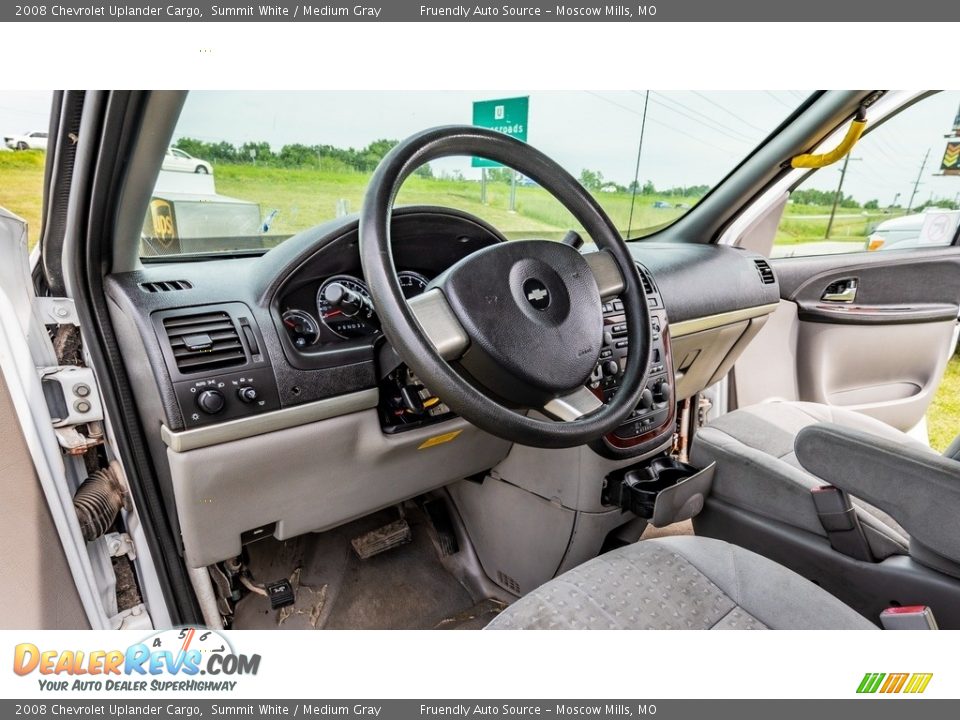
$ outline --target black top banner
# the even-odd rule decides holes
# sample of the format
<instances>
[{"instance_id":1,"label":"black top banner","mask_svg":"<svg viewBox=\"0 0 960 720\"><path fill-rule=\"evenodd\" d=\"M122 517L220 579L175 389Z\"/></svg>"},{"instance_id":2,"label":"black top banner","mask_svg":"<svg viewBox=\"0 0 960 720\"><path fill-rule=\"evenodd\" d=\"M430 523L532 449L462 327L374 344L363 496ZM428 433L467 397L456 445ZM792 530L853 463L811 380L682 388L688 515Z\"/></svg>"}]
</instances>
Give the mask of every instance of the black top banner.
<instances>
[{"instance_id":1,"label":"black top banner","mask_svg":"<svg viewBox=\"0 0 960 720\"><path fill-rule=\"evenodd\" d=\"M56 3L45 0L26 0L22 3L3 3L0 9L0 22L616 22L922 22L951 22L960 20L960 3L937 0L916 0L906 3L889 0L869 0L838 2L834 0L804 0L800 2L771 2L767 0L654 0L642 3L604 3L593 0L566 2L535 0L514 0L508 3L489 4L423 2L419 0L389 0L384 4L363 0L359 2L309 2L285 0L256 4L199 0L173 4L142 2L111 3L94 0L62 0ZM804 39L795 39L800 46Z\"/></svg>"}]
</instances>

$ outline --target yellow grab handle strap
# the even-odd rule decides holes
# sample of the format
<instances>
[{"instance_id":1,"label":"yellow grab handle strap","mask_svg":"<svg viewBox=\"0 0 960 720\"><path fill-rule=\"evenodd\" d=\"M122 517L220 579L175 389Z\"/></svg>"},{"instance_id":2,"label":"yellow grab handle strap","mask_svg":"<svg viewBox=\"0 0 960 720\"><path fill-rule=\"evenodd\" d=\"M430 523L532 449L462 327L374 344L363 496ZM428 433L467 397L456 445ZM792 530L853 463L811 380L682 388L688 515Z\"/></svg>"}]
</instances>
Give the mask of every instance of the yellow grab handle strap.
<instances>
[{"instance_id":1,"label":"yellow grab handle strap","mask_svg":"<svg viewBox=\"0 0 960 720\"><path fill-rule=\"evenodd\" d=\"M832 151L821 154L804 154L793 157L790 163L792 168L821 168L835 163L849 153L858 141L863 133L867 124L866 120L855 119L851 123L843 140Z\"/></svg>"}]
</instances>

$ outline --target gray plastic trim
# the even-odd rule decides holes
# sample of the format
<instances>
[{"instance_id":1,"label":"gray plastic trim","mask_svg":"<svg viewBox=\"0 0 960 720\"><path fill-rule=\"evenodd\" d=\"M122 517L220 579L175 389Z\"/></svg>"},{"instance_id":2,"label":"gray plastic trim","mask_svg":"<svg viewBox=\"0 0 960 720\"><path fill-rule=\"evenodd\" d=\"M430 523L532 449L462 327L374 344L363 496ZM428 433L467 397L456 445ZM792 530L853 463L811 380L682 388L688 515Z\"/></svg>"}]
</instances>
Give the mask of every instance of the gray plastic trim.
<instances>
[{"instance_id":1,"label":"gray plastic trim","mask_svg":"<svg viewBox=\"0 0 960 720\"><path fill-rule=\"evenodd\" d=\"M571 422L599 409L603 404L587 387L581 387L566 395L552 399L544 405L543 410L550 416L563 421Z\"/></svg>"},{"instance_id":2,"label":"gray plastic trim","mask_svg":"<svg viewBox=\"0 0 960 720\"><path fill-rule=\"evenodd\" d=\"M174 452L183 452L306 424L377 407L380 392L376 389L369 389L249 417L185 431L175 432L161 424L161 436L165 444Z\"/></svg>"},{"instance_id":3,"label":"gray plastic trim","mask_svg":"<svg viewBox=\"0 0 960 720\"><path fill-rule=\"evenodd\" d=\"M424 333L444 359L451 360L461 357L471 343L469 337L448 303L442 291L438 288L433 288L407 301Z\"/></svg>"},{"instance_id":4,"label":"gray plastic trim","mask_svg":"<svg viewBox=\"0 0 960 720\"><path fill-rule=\"evenodd\" d=\"M769 315L778 308L779 303L771 303L702 317L670 324L670 333L673 338L681 337L706 330L712 329L742 321Z\"/></svg>"},{"instance_id":5,"label":"gray plastic trim","mask_svg":"<svg viewBox=\"0 0 960 720\"><path fill-rule=\"evenodd\" d=\"M613 255L608 252L602 250L595 252L584 253L583 257L587 262L595 279L602 299L609 299L618 295L624 291L625 287L624 279Z\"/></svg>"}]
</instances>

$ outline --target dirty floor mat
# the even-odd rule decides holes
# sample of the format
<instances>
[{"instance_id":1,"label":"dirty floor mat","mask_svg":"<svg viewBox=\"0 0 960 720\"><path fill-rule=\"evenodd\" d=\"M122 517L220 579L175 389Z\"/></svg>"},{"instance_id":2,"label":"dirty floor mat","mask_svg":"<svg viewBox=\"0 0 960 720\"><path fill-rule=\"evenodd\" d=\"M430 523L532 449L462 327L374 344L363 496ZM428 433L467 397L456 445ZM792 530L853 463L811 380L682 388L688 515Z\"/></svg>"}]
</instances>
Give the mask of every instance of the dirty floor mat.
<instances>
[{"instance_id":1,"label":"dirty floor mat","mask_svg":"<svg viewBox=\"0 0 960 720\"><path fill-rule=\"evenodd\" d=\"M418 509L411 509L406 516L412 531L412 541L361 561L350 544L353 539L398 519L396 510L387 510L324 533L303 536L284 542L269 538L248 546L250 570L257 582L264 583L290 576L296 589L295 605L271 611L267 598L251 592L237 604L233 627L241 629L478 629L487 624L505 606L499 601L473 597L466 587L450 574L441 561L425 516Z\"/></svg>"}]
</instances>

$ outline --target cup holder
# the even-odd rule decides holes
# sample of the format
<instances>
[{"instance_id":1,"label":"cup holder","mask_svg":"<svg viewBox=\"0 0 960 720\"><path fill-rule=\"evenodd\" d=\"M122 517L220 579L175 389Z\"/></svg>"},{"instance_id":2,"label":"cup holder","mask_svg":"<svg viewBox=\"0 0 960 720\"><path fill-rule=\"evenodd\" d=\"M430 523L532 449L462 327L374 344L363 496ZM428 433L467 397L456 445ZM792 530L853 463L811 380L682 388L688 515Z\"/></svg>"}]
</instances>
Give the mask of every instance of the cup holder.
<instances>
[{"instance_id":1,"label":"cup holder","mask_svg":"<svg viewBox=\"0 0 960 720\"><path fill-rule=\"evenodd\" d=\"M605 504L618 506L647 520L656 527L660 527L692 518L700 512L712 485L715 463L700 469L670 457L660 457L648 463L619 471L607 477L602 500Z\"/></svg>"}]
</instances>

